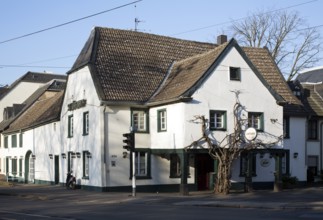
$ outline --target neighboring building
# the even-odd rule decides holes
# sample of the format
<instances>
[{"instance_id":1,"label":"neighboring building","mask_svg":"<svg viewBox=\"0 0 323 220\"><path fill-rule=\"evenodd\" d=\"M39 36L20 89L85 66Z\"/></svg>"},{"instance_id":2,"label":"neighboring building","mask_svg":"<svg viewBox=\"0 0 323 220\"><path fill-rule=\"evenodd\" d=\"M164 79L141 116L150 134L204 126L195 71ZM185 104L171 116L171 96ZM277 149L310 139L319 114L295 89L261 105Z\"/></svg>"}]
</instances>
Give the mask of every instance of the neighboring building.
<instances>
[{"instance_id":1,"label":"neighboring building","mask_svg":"<svg viewBox=\"0 0 323 220\"><path fill-rule=\"evenodd\" d=\"M33 94L20 104L21 108L7 119L3 120L0 124L1 136L0 158L1 164L1 169L0 173L6 175L19 181L30 182L35 182L35 180L41 180L55 183L64 182L63 178L59 179L58 158L53 156L55 153L58 154L60 149L60 113L64 90L66 84L64 80L51 80L51 81L37 89ZM6 113L9 107L4 109Z\"/></svg>"},{"instance_id":2,"label":"neighboring building","mask_svg":"<svg viewBox=\"0 0 323 220\"><path fill-rule=\"evenodd\" d=\"M9 86L7 86L0 88L0 123L2 120L6 120L3 113L5 108L12 107L9 112L15 113L19 112L19 105L28 98L38 89L50 81L54 79L61 79L65 80L66 76L64 75L44 73L32 72L28 72L22 76ZM12 115L6 115L10 117ZM17 104L17 106L14 105Z\"/></svg>"},{"instance_id":3,"label":"neighboring building","mask_svg":"<svg viewBox=\"0 0 323 220\"><path fill-rule=\"evenodd\" d=\"M321 180L323 171L323 104L323 67L316 67L304 71L300 74L297 77L290 85L290 86L294 93L302 102L306 108L306 110L308 113L303 127L305 128L305 140L306 140L304 149L305 151L304 156L306 160L306 164L308 169L308 181ZM297 129L300 129L299 124Z\"/></svg>"},{"instance_id":4,"label":"neighboring building","mask_svg":"<svg viewBox=\"0 0 323 220\"><path fill-rule=\"evenodd\" d=\"M178 190L180 184L189 184L192 189L203 189L212 188L210 177L216 164L208 154L207 149L199 148L186 151L185 147L201 137L201 126L191 122L195 115L206 115L210 120L210 133L218 142L233 131L233 108L237 97L233 91L240 91L239 99L245 110L242 114L258 131L258 139L266 143L274 142L284 134L284 112L305 115L301 103L294 97L274 62L266 49L252 48L241 48L235 40L219 45L215 45L182 40L144 33L96 27L93 31L72 68L68 73L68 80L61 114L62 138L62 154L67 157L62 164L63 173L73 169L82 187L107 191L130 189L132 163L130 155L122 147L123 134L129 132L130 126L135 130L137 186L138 190ZM273 184L275 169L275 158L282 161L282 172L298 177L300 181L306 181L306 172L305 161L301 158L291 158L294 152L303 153L303 145L294 146L277 143L271 151L255 154L253 162L254 182L265 185ZM232 176L232 182L241 183L245 181L245 160L242 156L234 165ZM302 164L295 169L291 165Z\"/></svg>"}]
</instances>

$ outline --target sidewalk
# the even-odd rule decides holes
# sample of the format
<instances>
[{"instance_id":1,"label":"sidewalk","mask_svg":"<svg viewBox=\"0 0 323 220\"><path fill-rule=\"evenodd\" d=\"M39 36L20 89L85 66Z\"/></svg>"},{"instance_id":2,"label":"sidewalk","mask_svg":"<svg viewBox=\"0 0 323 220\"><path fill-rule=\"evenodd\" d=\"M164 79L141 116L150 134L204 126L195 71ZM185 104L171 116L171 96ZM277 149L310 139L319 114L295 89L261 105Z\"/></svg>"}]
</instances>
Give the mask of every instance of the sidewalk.
<instances>
[{"instance_id":1,"label":"sidewalk","mask_svg":"<svg viewBox=\"0 0 323 220\"><path fill-rule=\"evenodd\" d=\"M132 197L130 192L116 193L118 192L102 192L88 191L80 189L76 190L68 190L61 186L47 185L23 184L17 184L13 186L0 184L0 196L16 196L20 198L47 200L63 200L71 199L76 202L81 203L96 203L100 204L104 203L117 204L124 203L151 204L155 203L182 206L200 206L219 207L242 208L275 209L300 209L323 210L323 186L316 186L284 190L280 192L275 192L268 190L259 190L249 193L234 193L227 195L215 195L211 192L192 192L187 196L180 195L179 193L137 193L136 197Z\"/></svg>"}]
</instances>

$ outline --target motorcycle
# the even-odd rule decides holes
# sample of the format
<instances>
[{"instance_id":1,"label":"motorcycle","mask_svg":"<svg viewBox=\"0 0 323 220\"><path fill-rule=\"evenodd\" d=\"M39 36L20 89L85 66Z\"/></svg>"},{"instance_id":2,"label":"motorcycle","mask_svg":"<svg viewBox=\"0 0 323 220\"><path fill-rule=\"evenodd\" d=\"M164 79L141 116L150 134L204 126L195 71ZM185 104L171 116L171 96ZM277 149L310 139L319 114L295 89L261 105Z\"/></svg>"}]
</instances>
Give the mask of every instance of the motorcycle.
<instances>
[{"instance_id":1,"label":"motorcycle","mask_svg":"<svg viewBox=\"0 0 323 220\"><path fill-rule=\"evenodd\" d=\"M67 173L66 184L66 188L69 189L75 189L76 187L76 178L72 175L72 171L71 171Z\"/></svg>"}]
</instances>

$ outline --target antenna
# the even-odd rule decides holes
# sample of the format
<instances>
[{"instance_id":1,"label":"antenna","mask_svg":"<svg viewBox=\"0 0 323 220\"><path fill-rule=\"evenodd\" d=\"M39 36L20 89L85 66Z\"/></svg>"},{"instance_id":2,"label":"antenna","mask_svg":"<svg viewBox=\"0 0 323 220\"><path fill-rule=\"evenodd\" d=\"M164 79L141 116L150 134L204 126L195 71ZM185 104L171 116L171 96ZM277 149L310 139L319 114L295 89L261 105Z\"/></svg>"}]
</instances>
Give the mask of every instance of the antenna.
<instances>
[{"instance_id":1,"label":"antenna","mask_svg":"<svg viewBox=\"0 0 323 220\"><path fill-rule=\"evenodd\" d=\"M139 23L142 22L142 21L137 18L135 18L135 31L138 31L138 27L137 29Z\"/></svg>"},{"instance_id":2,"label":"antenna","mask_svg":"<svg viewBox=\"0 0 323 220\"><path fill-rule=\"evenodd\" d=\"M138 17L135 17L135 28L134 31L138 31L138 24L143 21L139 20L139 18ZM135 16L136 16L137 12L137 5L136 4L134 5L135 9Z\"/></svg>"}]
</instances>

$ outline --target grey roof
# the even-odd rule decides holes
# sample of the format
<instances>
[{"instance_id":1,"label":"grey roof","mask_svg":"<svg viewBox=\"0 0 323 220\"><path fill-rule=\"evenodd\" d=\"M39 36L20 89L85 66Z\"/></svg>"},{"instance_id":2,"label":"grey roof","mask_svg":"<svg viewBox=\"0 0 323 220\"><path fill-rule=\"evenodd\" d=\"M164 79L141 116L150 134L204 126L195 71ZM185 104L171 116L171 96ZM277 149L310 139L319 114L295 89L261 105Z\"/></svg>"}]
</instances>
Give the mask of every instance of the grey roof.
<instances>
[{"instance_id":1,"label":"grey roof","mask_svg":"<svg viewBox=\"0 0 323 220\"><path fill-rule=\"evenodd\" d=\"M24 82L28 82L39 83L44 84L51 81L52 80L56 79L61 80L66 80L68 76L60 74L43 73L35 72L31 72L29 71L14 82L9 86L7 86L5 91L4 91L2 95L0 95L0 99L2 99L8 93L18 85L19 83Z\"/></svg>"},{"instance_id":2,"label":"grey roof","mask_svg":"<svg viewBox=\"0 0 323 220\"><path fill-rule=\"evenodd\" d=\"M295 80L297 80L302 83L306 82L313 83L323 82L323 68L320 68L312 70L305 72L304 72L298 75Z\"/></svg>"}]
</instances>

